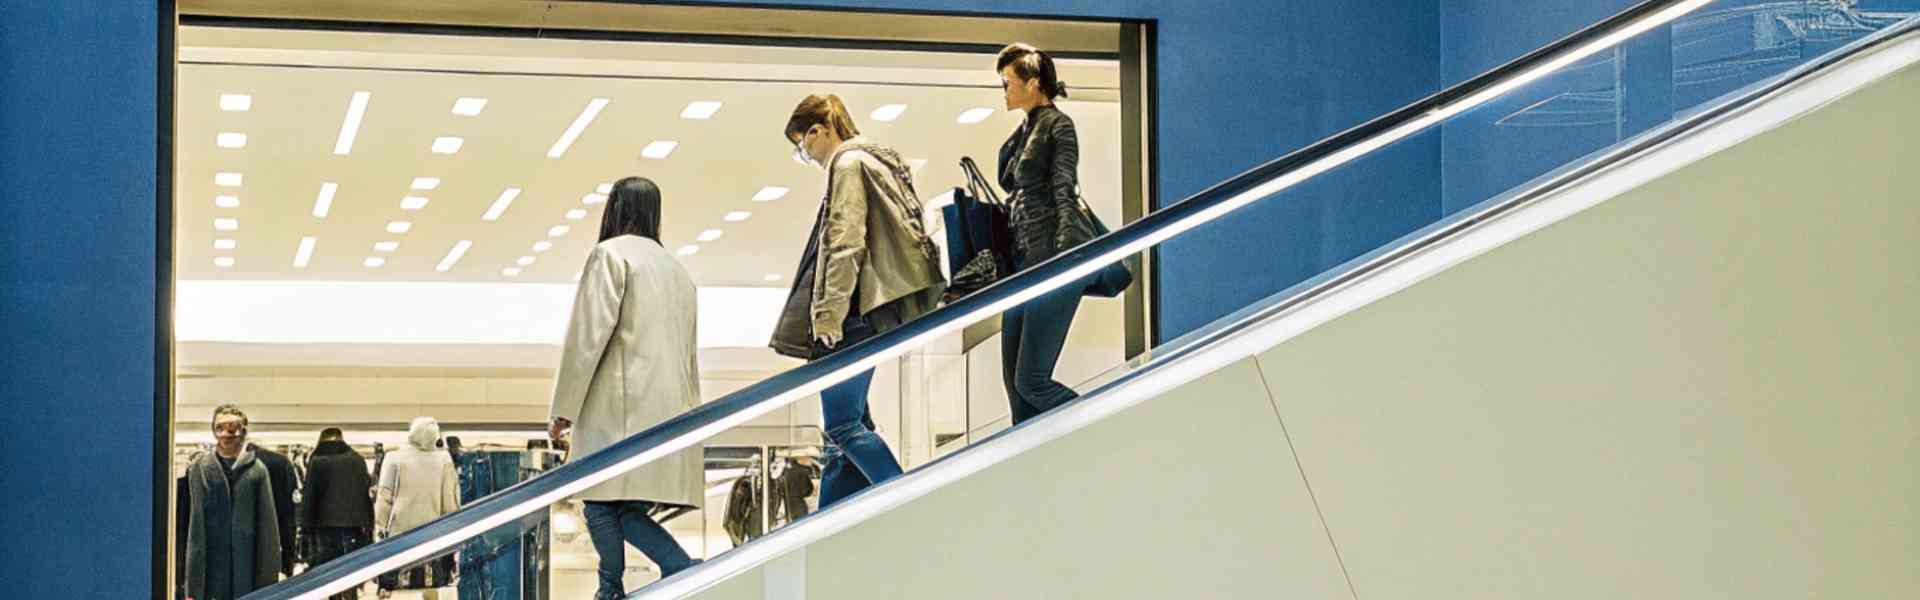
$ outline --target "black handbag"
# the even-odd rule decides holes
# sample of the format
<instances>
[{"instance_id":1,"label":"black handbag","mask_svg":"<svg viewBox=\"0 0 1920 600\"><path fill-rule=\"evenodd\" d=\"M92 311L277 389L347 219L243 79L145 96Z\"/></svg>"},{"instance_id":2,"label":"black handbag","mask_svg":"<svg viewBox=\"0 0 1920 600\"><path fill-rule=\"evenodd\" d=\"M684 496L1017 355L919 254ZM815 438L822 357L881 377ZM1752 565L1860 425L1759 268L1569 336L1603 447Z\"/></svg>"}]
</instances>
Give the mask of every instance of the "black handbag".
<instances>
[{"instance_id":1,"label":"black handbag","mask_svg":"<svg viewBox=\"0 0 1920 600\"><path fill-rule=\"evenodd\" d=\"M1075 206L1062 208L1057 212L1058 224L1057 236L1062 252L1077 244L1107 235L1110 231L1101 221L1075 189ZM1134 276L1125 259L1106 265L1087 280L1082 292L1084 296L1111 298L1118 296L1134 283ZM1077 240L1070 245L1066 240Z\"/></svg>"},{"instance_id":2,"label":"black handbag","mask_svg":"<svg viewBox=\"0 0 1920 600\"><path fill-rule=\"evenodd\" d=\"M991 285L1012 272L1012 256L1013 234L1010 223L1010 210L971 158L963 157L959 163L967 178L966 187L954 189L954 204L942 208L947 230L949 268L952 274L945 298L948 303Z\"/></svg>"}]
</instances>

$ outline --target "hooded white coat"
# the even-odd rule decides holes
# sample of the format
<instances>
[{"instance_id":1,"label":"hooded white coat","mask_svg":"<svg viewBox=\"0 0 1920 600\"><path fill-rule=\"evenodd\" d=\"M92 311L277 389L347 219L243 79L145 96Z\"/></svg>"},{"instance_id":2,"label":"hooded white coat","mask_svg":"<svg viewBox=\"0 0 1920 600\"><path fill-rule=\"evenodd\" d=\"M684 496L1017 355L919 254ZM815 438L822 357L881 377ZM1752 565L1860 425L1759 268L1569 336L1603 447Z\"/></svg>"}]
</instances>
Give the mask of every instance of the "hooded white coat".
<instances>
[{"instance_id":1,"label":"hooded white coat","mask_svg":"<svg viewBox=\"0 0 1920 600\"><path fill-rule=\"evenodd\" d=\"M629 234L604 241L593 247L583 271L563 347L550 414L573 422L571 454L575 458L590 454L696 407L700 401L697 359L697 290L688 272L658 242ZM578 494L576 498L595 501L636 500L699 507L704 496L703 449L697 446L668 455Z\"/></svg>"},{"instance_id":2,"label":"hooded white coat","mask_svg":"<svg viewBox=\"0 0 1920 600\"><path fill-rule=\"evenodd\" d=\"M434 447L441 431L436 421L429 417L421 417L412 421L407 446L388 453L381 467L376 490L375 513L375 527L382 537L398 534L431 521L459 508L458 478L456 468L448 451Z\"/></svg>"}]
</instances>

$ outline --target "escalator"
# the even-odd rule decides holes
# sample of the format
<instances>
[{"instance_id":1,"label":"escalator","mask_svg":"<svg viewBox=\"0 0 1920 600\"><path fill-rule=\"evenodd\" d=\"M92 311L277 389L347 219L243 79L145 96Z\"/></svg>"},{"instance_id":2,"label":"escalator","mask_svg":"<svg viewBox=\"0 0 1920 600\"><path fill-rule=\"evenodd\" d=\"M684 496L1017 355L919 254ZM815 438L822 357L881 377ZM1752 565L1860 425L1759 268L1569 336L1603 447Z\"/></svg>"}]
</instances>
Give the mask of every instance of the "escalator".
<instances>
[{"instance_id":1,"label":"escalator","mask_svg":"<svg viewBox=\"0 0 1920 600\"><path fill-rule=\"evenodd\" d=\"M1672 97L1700 96L1659 123L1588 146L1556 145L1554 165L1506 175L1519 182L1354 260L1170 342L1090 383L1082 399L1030 422L987 436L825 510L636 592L634 598L1028 598L1913 596L1920 479L1913 470L1920 384L1909 364L1920 341L1920 211L1905 174L1920 157L1920 19L1828 0L1774 3L1651 0L1426 99L1256 168L881 337L733 393L626 441L247 598L322 598L534 514L585 488L742 424L1254 202L1284 201L1286 189L1342 170L1414 135L1451 126L1526 129L1526 135L1555 136L1572 127L1612 126L1602 105L1632 92L1625 80L1597 86L1580 72L1642 35L1673 38Z\"/></svg>"}]
</instances>

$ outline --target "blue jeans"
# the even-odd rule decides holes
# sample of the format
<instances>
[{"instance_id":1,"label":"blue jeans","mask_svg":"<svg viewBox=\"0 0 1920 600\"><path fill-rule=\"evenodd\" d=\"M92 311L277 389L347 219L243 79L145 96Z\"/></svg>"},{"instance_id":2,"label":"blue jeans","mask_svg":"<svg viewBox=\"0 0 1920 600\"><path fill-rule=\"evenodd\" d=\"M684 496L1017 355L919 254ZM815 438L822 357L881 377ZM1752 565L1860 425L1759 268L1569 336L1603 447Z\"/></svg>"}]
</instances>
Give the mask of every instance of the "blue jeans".
<instances>
[{"instance_id":1,"label":"blue jeans","mask_svg":"<svg viewBox=\"0 0 1920 600\"><path fill-rule=\"evenodd\" d=\"M868 392L875 372L870 370L821 391L822 407L827 437L837 451L828 451L823 469L819 503L821 510L875 483L883 482L902 475L903 471L885 441L875 432L868 403Z\"/></svg>"},{"instance_id":2,"label":"blue jeans","mask_svg":"<svg viewBox=\"0 0 1920 600\"><path fill-rule=\"evenodd\" d=\"M1070 326L1081 300L1086 282L1080 282L1064 286L1007 311L1002 317L1002 357L1003 379L1010 405L1012 423L1016 425L1077 398L1077 393L1054 379L1053 375L1067 338Z\"/></svg>"},{"instance_id":3,"label":"blue jeans","mask_svg":"<svg viewBox=\"0 0 1920 600\"><path fill-rule=\"evenodd\" d=\"M659 566L663 579L696 564L667 530L647 516L655 504L645 501L629 500L625 501L586 501L584 510L591 541L599 557L598 577L599 585L596 600L620 599L626 596L623 580L625 569L625 544L630 543Z\"/></svg>"}]
</instances>

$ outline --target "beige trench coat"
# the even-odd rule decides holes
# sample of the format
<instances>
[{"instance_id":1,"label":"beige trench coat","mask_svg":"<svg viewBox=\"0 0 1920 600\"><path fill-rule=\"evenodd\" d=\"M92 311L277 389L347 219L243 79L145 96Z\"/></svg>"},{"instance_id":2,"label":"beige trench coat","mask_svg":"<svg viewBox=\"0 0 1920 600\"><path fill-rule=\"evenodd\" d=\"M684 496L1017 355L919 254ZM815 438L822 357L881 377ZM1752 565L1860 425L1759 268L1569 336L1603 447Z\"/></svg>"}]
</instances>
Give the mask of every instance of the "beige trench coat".
<instances>
[{"instance_id":1,"label":"beige trench coat","mask_svg":"<svg viewBox=\"0 0 1920 600\"><path fill-rule=\"evenodd\" d=\"M597 244L587 259L564 341L550 415L573 421L571 456L580 458L692 409L700 402L696 348L697 291L687 271L660 244L639 236L621 236ZM584 500L640 500L699 507L704 494L703 449L696 446L644 465L575 496Z\"/></svg>"}]
</instances>

